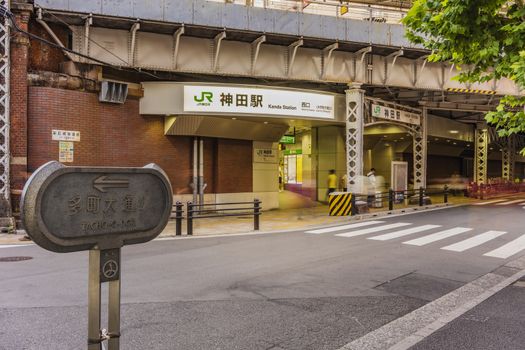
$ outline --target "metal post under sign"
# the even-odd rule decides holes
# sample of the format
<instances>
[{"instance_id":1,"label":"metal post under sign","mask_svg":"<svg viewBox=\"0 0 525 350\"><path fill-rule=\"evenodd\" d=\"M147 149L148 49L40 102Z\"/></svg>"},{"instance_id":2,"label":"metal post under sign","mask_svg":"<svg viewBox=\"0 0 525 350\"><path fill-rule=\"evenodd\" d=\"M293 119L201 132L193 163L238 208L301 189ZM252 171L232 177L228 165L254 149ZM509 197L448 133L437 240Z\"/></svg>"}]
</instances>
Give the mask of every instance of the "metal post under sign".
<instances>
[{"instance_id":1,"label":"metal post under sign","mask_svg":"<svg viewBox=\"0 0 525 350\"><path fill-rule=\"evenodd\" d=\"M68 167L54 161L42 166L33 174L24 187L21 203L21 214L27 233L37 245L51 251L60 253L89 250L88 305L88 350L102 350L103 343L107 341L107 350L118 350L120 346L121 249L124 245L148 242L159 235L165 227L170 217L172 206L172 188L167 176L158 166L151 164L142 168L110 168ZM107 328L101 328L101 285L108 282L108 313Z\"/></svg>"}]
</instances>

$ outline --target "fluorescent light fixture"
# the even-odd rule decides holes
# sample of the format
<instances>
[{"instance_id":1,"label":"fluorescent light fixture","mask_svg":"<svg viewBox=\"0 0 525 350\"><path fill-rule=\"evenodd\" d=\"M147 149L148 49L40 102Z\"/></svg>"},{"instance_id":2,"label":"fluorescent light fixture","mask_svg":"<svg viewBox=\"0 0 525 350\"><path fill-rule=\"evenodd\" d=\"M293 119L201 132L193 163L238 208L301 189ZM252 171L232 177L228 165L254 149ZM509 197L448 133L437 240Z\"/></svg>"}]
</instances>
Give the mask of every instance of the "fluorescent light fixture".
<instances>
[{"instance_id":1,"label":"fluorescent light fixture","mask_svg":"<svg viewBox=\"0 0 525 350\"><path fill-rule=\"evenodd\" d=\"M457 130L449 130L449 133L453 134L457 134L460 132Z\"/></svg>"}]
</instances>

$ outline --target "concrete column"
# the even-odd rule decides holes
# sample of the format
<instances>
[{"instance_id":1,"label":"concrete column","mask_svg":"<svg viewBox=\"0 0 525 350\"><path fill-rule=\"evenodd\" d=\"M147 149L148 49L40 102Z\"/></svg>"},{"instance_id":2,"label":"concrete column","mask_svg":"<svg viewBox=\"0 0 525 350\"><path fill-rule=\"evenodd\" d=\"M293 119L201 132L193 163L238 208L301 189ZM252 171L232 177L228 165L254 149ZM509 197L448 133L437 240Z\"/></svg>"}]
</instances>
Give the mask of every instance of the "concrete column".
<instances>
[{"instance_id":1,"label":"concrete column","mask_svg":"<svg viewBox=\"0 0 525 350\"><path fill-rule=\"evenodd\" d=\"M346 171L345 148L345 144L344 137L345 129L337 126L316 127L316 138L317 174L317 194L318 200L322 201L327 200L326 196L327 190L327 179L329 170L334 169L339 180Z\"/></svg>"},{"instance_id":2,"label":"concrete column","mask_svg":"<svg viewBox=\"0 0 525 350\"><path fill-rule=\"evenodd\" d=\"M423 112L421 118L421 125L418 131L414 134L413 139L413 153L414 161L413 159L414 185L414 189L425 188L426 186L427 158L427 109L423 107Z\"/></svg>"},{"instance_id":3,"label":"concrete column","mask_svg":"<svg viewBox=\"0 0 525 350\"><path fill-rule=\"evenodd\" d=\"M351 85L349 89L345 91L346 93L346 157L348 182L347 186L348 190L357 193L364 193L364 188L362 179L363 173L363 145L364 123L364 97L365 91L360 89L360 85Z\"/></svg>"},{"instance_id":4,"label":"concrete column","mask_svg":"<svg viewBox=\"0 0 525 350\"><path fill-rule=\"evenodd\" d=\"M488 153L488 140L489 136L487 126L478 126L475 131L475 150L474 173L474 181L478 184L487 184L487 171L488 163L487 159Z\"/></svg>"},{"instance_id":5,"label":"concrete column","mask_svg":"<svg viewBox=\"0 0 525 350\"><path fill-rule=\"evenodd\" d=\"M506 180L513 181L515 174L514 175L515 155L515 140L513 136L509 136L506 145L502 149L502 178Z\"/></svg>"}]
</instances>

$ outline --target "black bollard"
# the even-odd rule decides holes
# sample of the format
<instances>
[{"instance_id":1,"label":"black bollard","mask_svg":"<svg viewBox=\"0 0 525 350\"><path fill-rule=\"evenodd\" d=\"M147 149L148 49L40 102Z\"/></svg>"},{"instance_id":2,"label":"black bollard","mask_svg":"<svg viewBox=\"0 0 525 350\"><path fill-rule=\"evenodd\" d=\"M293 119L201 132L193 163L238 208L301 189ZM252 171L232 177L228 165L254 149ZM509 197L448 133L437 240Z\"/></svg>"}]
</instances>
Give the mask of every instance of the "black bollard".
<instances>
[{"instance_id":1,"label":"black bollard","mask_svg":"<svg viewBox=\"0 0 525 350\"><path fill-rule=\"evenodd\" d=\"M187 235L193 235L193 210L194 206L193 206L192 202L187 202Z\"/></svg>"},{"instance_id":2,"label":"black bollard","mask_svg":"<svg viewBox=\"0 0 525 350\"><path fill-rule=\"evenodd\" d=\"M254 230L259 230L260 228L260 218L259 220L260 214L260 204L261 202L257 199L255 199L254 202Z\"/></svg>"},{"instance_id":3,"label":"black bollard","mask_svg":"<svg viewBox=\"0 0 525 350\"><path fill-rule=\"evenodd\" d=\"M175 207L176 208L175 213L176 235L178 236L182 234L182 228L183 210L183 206L181 202L176 202Z\"/></svg>"}]
</instances>

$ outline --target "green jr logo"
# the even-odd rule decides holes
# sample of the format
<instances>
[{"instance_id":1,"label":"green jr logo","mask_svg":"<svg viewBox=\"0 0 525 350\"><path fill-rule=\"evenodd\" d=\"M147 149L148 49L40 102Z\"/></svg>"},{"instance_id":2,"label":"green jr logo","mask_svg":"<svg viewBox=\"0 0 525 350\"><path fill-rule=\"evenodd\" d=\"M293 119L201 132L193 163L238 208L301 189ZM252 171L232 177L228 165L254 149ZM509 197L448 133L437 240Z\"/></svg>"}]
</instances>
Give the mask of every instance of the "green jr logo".
<instances>
[{"instance_id":1,"label":"green jr logo","mask_svg":"<svg viewBox=\"0 0 525 350\"><path fill-rule=\"evenodd\" d=\"M209 103L212 103L213 93L211 92L204 91L200 93L202 94L201 95L199 99L197 96L194 96L194 101L200 103L204 102L205 98Z\"/></svg>"}]
</instances>

